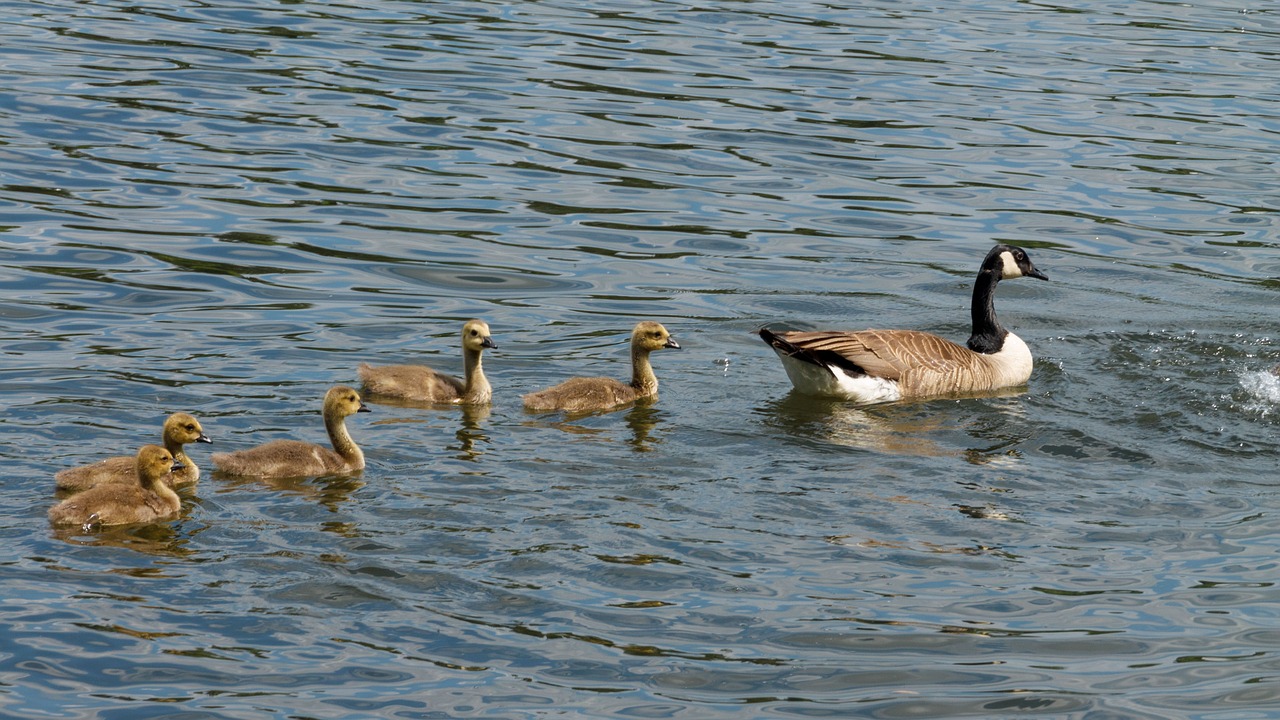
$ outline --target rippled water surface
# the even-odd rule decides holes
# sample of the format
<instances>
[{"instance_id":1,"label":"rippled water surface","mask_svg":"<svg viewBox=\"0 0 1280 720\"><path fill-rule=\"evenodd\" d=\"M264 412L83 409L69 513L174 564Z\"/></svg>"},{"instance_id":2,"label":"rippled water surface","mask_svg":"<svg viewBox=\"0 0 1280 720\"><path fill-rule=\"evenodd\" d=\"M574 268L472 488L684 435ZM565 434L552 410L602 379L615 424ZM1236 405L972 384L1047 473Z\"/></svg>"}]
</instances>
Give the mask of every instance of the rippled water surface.
<instances>
[{"instance_id":1,"label":"rippled water surface","mask_svg":"<svg viewBox=\"0 0 1280 720\"><path fill-rule=\"evenodd\" d=\"M1280 489L1277 485L1277 250L1280 16L1267 4L1126 2L1023 3L609 2L24 2L0 2L0 298L4 576L0 616L0 715L27 718L997 717L1264 718L1280 704ZM858 408L796 396L756 327L910 327L964 339L972 274L993 240L1023 244L1051 281L1002 283L997 309L1038 356L1029 386L993 396ZM458 372L458 327L468 317L485 317L500 348L485 357L496 400L489 411L375 405L349 422L370 463L363 475L270 483L218 476L207 457L281 436L322 441L318 400L333 383L354 383L357 363L426 362ZM205 473L173 523L86 534L49 528L53 472L155 441L165 414L194 412L215 443L190 450ZM525 414L518 396L574 374L626 375L625 334L640 317L662 320L684 348L654 355L663 395L655 405L578 418Z\"/></svg>"}]
</instances>

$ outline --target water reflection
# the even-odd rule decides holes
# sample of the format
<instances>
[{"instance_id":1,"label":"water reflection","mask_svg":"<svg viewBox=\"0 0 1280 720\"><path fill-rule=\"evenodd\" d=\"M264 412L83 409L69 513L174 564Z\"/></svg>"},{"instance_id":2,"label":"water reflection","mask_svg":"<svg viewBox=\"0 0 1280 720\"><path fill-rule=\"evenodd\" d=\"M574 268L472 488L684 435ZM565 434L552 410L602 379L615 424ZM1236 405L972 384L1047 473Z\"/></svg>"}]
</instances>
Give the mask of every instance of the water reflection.
<instances>
[{"instance_id":1,"label":"water reflection","mask_svg":"<svg viewBox=\"0 0 1280 720\"><path fill-rule=\"evenodd\" d=\"M445 447L457 453L456 457L461 460L479 461L491 446L491 436L486 426L493 412L490 404L473 405L429 403L375 395L366 395L367 401L383 406L422 411L436 415L447 424L452 424L455 414L457 418L457 428L454 432L455 442ZM370 425L425 424L429 422L420 415L406 415L402 417L384 418Z\"/></svg>"},{"instance_id":2,"label":"water reflection","mask_svg":"<svg viewBox=\"0 0 1280 720\"><path fill-rule=\"evenodd\" d=\"M950 416L938 415L902 415L895 409L876 408L872 409L839 401L809 397L792 392L780 399L770 401L755 411L766 418L765 423L795 435L844 446L892 454L918 455L936 457L955 454L954 450L945 449L926 436L942 429Z\"/></svg>"},{"instance_id":3,"label":"water reflection","mask_svg":"<svg viewBox=\"0 0 1280 720\"><path fill-rule=\"evenodd\" d=\"M458 444L449 448L458 452L459 459L474 461L479 460L490 444L491 438L482 424L489 419L492 412L490 405L467 405L461 406L460 419L461 421L455 435Z\"/></svg>"},{"instance_id":4,"label":"water reflection","mask_svg":"<svg viewBox=\"0 0 1280 720\"><path fill-rule=\"evenodd\" d=\"M657 408L655 402L640 402L626 413L625 422L632 434L629 443L634 451L641 452L648 452L656 449L656 445L662 442L661 438L655 438L652 433L662 421L662 414Z\"/></svg>"},{"instance_id":5,"label":"water reflection","mask_svg":"<svg viewBox=\"0 0 1280 720\"><path fill-rule=\"evenodd\" d=\"M88 533L78 527L52 526L52 537L72 545L98 547L117 547L151 555L175 558L189 558L198 553L191 545L189 536L179 531L180 520L139 525L102 526ZM187 515L189 504L184 501L183 518Z\"/></svg>"},{"instance_id":6,"label":"water reflection","mask_svg":"<svg viewBox=\"0 0 1280 720\"><path fill-rule=\"evenodd\" d=\"M1025 394L1026 388L1005 388L999 390L920 402L862 406L825 398L816 398L792 392L755 409L766 425L778 428L796 436L847 447L895 455L930 457L960 456L974 464L1011 464L1017 460L1016 446L1028 437L1029 431L1012 427L1023 412L1021 404L994 402L1004 398L1015 398ZM983 440L983 446L965 448L972 440ZM968 412L956 413L957 407Z\"/></svg>"},{"instance_id":7,"label":"water reflection","mask_svg":"<svg viewBox=\"0 0 1280 720\"><path fill-rule=\"evenodd\" d=\"M284 478L260 478L231 475L214 470L213 476L226 489L264 489L301 497L314 502L331 512L338 512L341 505L351 500L351 496L365 486L363 479L363 470L348 474L310 478L306 477Z\"/></svg>"},{"instance_id":8,"label":"water reflection","mask_svg":"<svg viewBox=\"0 0 1280 720\"><path fill-rule=\"evenodd\" d=\"M625 441L635 452L648 452L664 441L660 437L656 437L655 432L664 422L664 415L656 398L645 398L629 405L609 410L581 413L542 412L525 411L526 415L537 416L538 420L527 420L524 424L528 427L548 426L571 435L590 436L612 439L617 426L616 419L621 418L622 423L631 434Z\"/></svg>"}]
</instances>

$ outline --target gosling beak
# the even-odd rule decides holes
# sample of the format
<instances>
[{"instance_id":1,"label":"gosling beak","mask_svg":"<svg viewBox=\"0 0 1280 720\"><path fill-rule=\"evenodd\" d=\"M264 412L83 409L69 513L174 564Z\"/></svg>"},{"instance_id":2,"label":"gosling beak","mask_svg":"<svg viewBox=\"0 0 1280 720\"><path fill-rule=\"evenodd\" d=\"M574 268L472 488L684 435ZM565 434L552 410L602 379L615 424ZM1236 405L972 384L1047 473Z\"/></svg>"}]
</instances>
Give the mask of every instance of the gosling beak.
<instances>
[{"instance_id":1,"label":"gosling beak","mask_svg":"<svg viewBox=\"0 0 1280 720\"><path fill-rule=\"evenodd\" d=\"M212 443L212 440L205 434L201 433L199 437L196 440L196 442L207 443Z\"/></svg>"},{"instance_id":2,"label":"gosling beak","mask_svg":"<svg viewBox=\"0 0 1280 720\"><path fill-rule=\"evenodd\" d=\"M357 411L358 412L371 412L370 408L362 402L361 403Z\"/></svg>"},{"instance_id":3,"label":"gosling beak","mask_svg":"<svg viewBox=\"0 0 1280 720\"><path fill-rule=\"evenodd\" d=\"M170 469L170 472L178 471L184 469L185 465L179 461L175 460L173 464Z\"/></svg>"},{"instance_id":4,"label":"gosling beak","mask_svg":"<svg viewBox=\"0 0 1280 720\"><path fill-rule=\"evenodd\" d=\"M496 349L498 348L497 344L493 341L491 337L484 337L481 343L482 348L492 349Z\"/></svg>"},{"instance_id":5,"label":"gosling beak","mask_svg":"<svg viewBox=\"0 0 1280 720\"><path fill-rule=\"evenodd\" d=\"M664 348L675 349L681 349L681 347L674 338L669 337L664 345Z\"/></svg>"}]
</instances>

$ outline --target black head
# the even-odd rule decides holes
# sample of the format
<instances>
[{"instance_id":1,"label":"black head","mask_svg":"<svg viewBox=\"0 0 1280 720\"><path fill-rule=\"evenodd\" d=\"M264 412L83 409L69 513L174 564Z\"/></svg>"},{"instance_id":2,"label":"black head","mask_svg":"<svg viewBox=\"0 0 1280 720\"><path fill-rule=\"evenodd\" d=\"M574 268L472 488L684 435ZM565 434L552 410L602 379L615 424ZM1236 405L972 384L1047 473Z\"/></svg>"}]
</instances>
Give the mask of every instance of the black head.
<instances>
[{"instance_id":1,"label":"black head","mask_svg":"<svg viewBox=\"0 0 1280 720\"><path fill-rule=\"evenodd\" d=\"M984 260L982 267L983 272L992 271L997 273L1000 279L1008 279L1020 277L1030 277L1044 280L1048 279L1046 275L1037 269L1024 249L1015 245L999 244L991 249Z\"/></svg>"}]
</instances>

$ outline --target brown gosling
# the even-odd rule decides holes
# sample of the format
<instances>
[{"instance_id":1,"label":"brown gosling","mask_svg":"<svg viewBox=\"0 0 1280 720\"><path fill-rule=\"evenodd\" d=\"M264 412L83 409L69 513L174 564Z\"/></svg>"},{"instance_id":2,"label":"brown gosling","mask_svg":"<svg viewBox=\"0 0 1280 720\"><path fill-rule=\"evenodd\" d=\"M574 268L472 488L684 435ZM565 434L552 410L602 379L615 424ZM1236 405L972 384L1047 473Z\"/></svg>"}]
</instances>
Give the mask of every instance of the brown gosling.
<instances>
[{"instance_id":1,"label":"brown gosling","mask_svg":"<svg viewBox=\"0 0 1280 720\"><path fill-rule=\"evenodd\" d=\"M146 445L139 450L135 459L135 481L131 483L110 482L101 484L64 500L49 510L48 517L54 525L79 525L86 531L96 526L154 522L175 517L181 509L180 498L165 480L167 474L181 470L182 466L167 449L154 445Z\"/></svg>"},{"instance_id":2,"label":"brown gosling","mask_svg":"<svg viewBox=\"0 0 1280 720\"><path fill-rule=\"evenodd\" d=\"M642 321L635 326L631 335L632 378L629 384L606 377L573 378L551 388L524 395L523 400L526 409L536 412L565 411L571 413L594 412L618 408L642 399L657 398L658 381L650 363L650 352L664 348L681 349L662 324L651 321Z\"/></svg>"},{"instance_id":3,"label":"brown gosling","mask_svg":"<svg viewBox=\"0 0 1280 720\"><path fill-rule=\"evenodd\" d=\"M464 362L464 381L422 365L371 366L363 362L357 370L365 391L373 396L426 403L476 405L489 404L492 398L492 389L483 372L481 361L483 350L498 348L490 336L489 326L482 320L474 319L466 322L462 329L462 342Z\"/></svg>"},{"instance_id":4,"label":"brown gosling","mask_svg":"<svg viewBox=\"0 0 1280 720\"><path fill-rule=\"evenodd\" d=\"M182 449L185 444L194 442L211 443L198 420L189 414L180 412L170 415L164 423L162 435L163 445L183 468L166 475L165 481L172 487L192 484L198 481L200 469ZM65 493L78 493L103 483L118 483L131 484L136 481L136 456L118 456L87 465L62 470L54 475L56 490Z\"/></svg>"},{"instance_id":5,"label":"brown gosling","mask_svg":"<svg viewBox=\"0 0 1280 720\"><path fill-rule=\"evenodd\" d=\"M994 293L1000 280L1027 277L1047 280L1047 276L1035 267L1024 248L999 243L987 253L975 281L971 306L972 332L965 346L925 332L904 330L824 331L775 332L763 327L758 334L774 349L795 389L804 394L839 398L865 404L957 394L985 392L1024 384L1031 375L1034 360L1025 342L999 324L994 309Z\"/></svg>"},{"instance_id":6,"label":"brown gosling","mask_svg":"<svg viewBox=\"0 0 1280 720\"><path fill-rule=\"evenodd\" d=\"M365 466L364 455L348 433L345 423L347 417L358 412L370 412L354 389L340 385L332 388L326 393L323 404L323 416L332 449L311 443L293 440L276 440L248 450L212 454L212 461L217 469L227 474L252 477L271 478L309 477L349 473L362 470Z\"/></svg>"}]
</instances>

